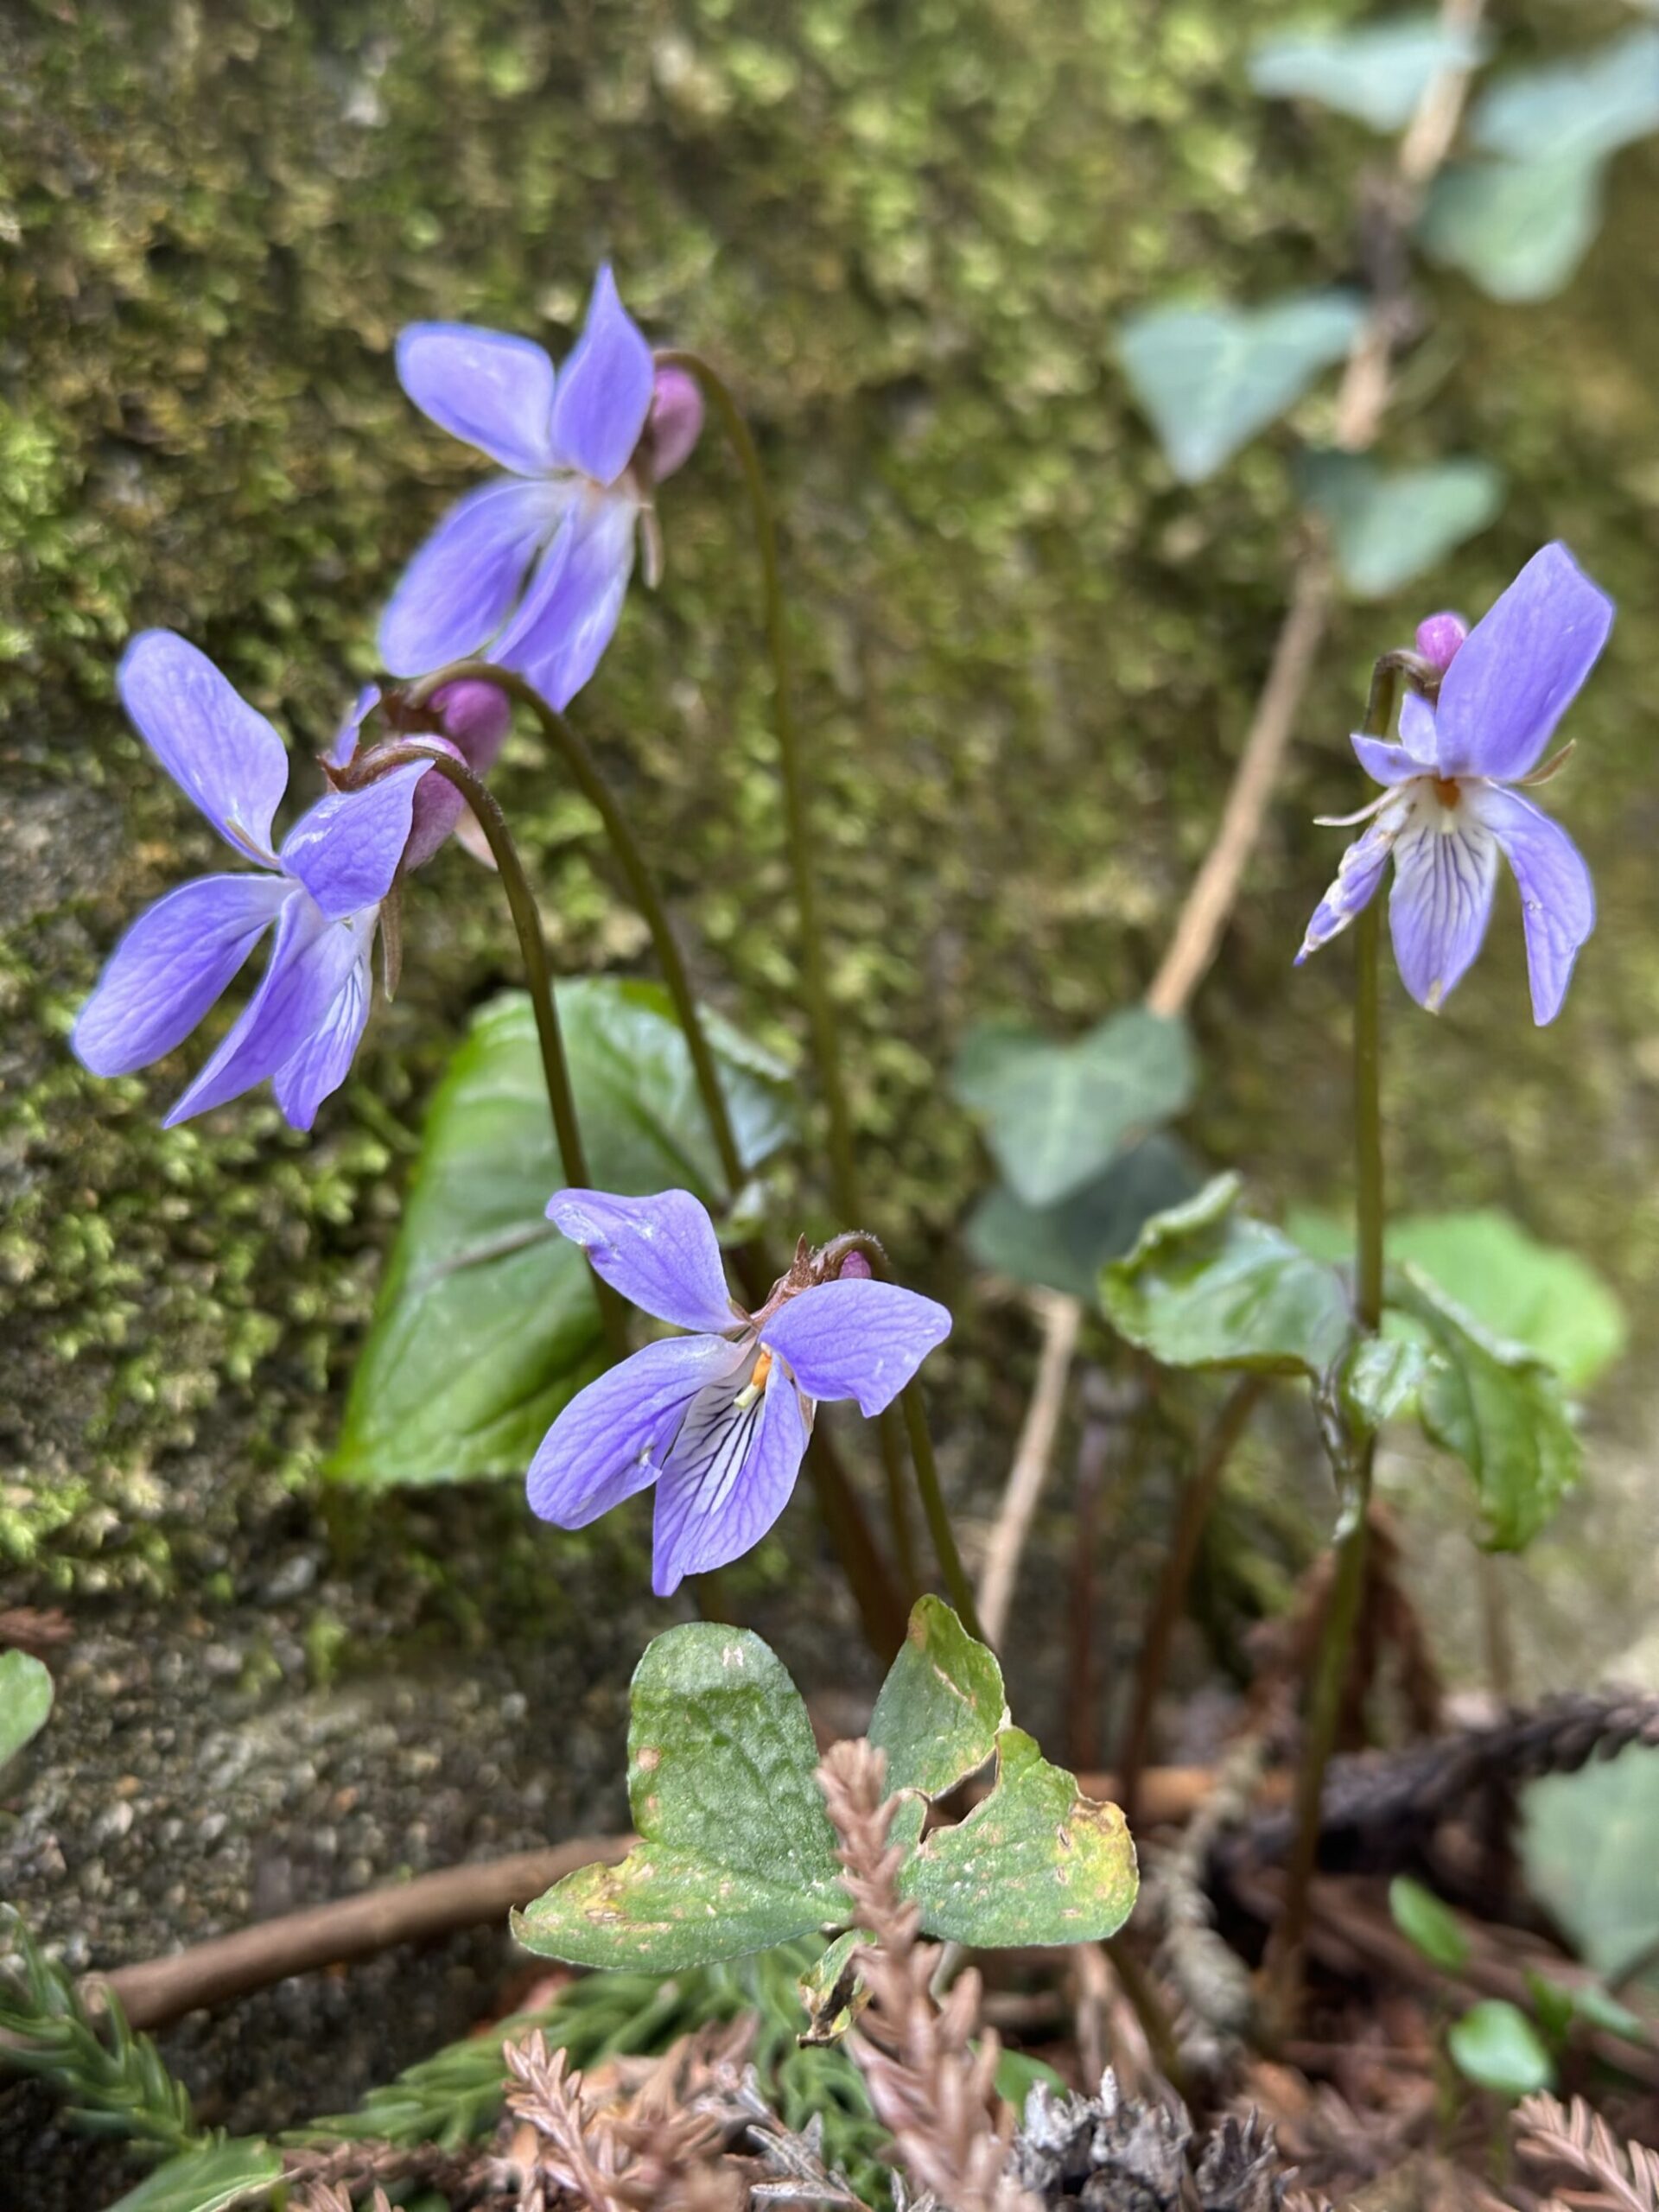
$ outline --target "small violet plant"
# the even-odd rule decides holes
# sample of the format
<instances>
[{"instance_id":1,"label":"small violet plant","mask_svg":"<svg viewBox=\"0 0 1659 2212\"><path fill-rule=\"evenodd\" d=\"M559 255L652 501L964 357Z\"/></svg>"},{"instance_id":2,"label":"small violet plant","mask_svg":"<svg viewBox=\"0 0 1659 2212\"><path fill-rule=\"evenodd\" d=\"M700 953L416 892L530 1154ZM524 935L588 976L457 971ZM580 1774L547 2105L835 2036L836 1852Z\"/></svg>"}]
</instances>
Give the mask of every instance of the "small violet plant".
<instances>
[{"instance_id":1,"label":"small violet plant","mask_svg":"<svg viewBox=\"0 0 1659 2212\"><path fill-rule=\"evenodd\" d=\"M952 1326L948 1310L931 1299L874 1277L858 1239L841 1238L813 1252L802 1239L790 1268L753 1314L736 1305L727 1287L715 1230L705 1207L683 1190L632 1198L568 1189L552 1198L546 1212L563 1234L580 1244L597 1274L646 1313L690 1332L651 1342L582 1390L562 1410L538 1448L528 1474L528 1499L537 1516L566 1529L581 1528L655 1482L653 1591L668 1596L685 1575L717 1568L751 1549L779 1518L793 1489L819 1401L855 1400L867 1418L885 1410Z\"/></svg>"},{"instance_id":2,"label":"small violet plant","mask_svg":"<svg viewBox=\"0 0 1659 2212\"><path fill-rule=\"evenodd\" d=\"M458 324L409 325L397 339L397 367L405 391L436 425L478 448L506 471L462 497L410 562L383 614L378 643L385 666L397 676L416 677L480 651L522 676L561 711L593 674L619 621L640 531L645 534L646 580L654 585L661 567L653 503L654 486L688 459L701 430L703 402L695 380L679 368L656 365L645 339L622 305L608 265L599 270L582 337L560 371L540 345L507 334Z\"/></svg>"},{"instance_id":3,"label":"small violet plant","mask_svg":"<svg viewBox=\"0 0 1659 2212\"><path fill-rule=\"evenodd\" d=\"M1478 954L1491 917L1500 852L1519 884L1535 1021L1547 1025L1560 1010L1578 953L1595 926L1595 900L1589 870L1570 837L1520 792L1548 779L1566 755L1537 768L1548 742L1604 647L1613 618L1613 602L1582 573L1563 545L1553 543L1537 553L1471 632L1453 614L1435 615L1418 629L1417 650L1439 680L1436 699L1409 694L1401 709L1398 743L1362 734L1351 740L1361 765L1384 793L1368 808L1332 825L1369 824L1343 856L1337 877L1311 918L1297 964L1345 928L1376 894L1390 855L1395 867L1389 918L1399 969L1408 992L1429 1011L1437 1011Z\"/></svg>"},{"instance_id":4,"label":"small violet plant","mask_svg":"<svg viewBox=\"0 0 1659 2212\"><path fill-rule=\"evenodd\" d=\"M168 1053L198 1026L270 929L276 932L268 966L246 1007L165 1119L168 1127L223 1103L269 1077L289 1124L308 1130L321 1103L343 1082L370 1011L372 950L382 908L406 852L423 765L397 770L358 792L330 792L304 814L276 850L271 825L289 777L283 740L200 651L170 632L151 630L135 638L121 661L117 684L127 713L164 768L237 853L261 872L211 874L184 884L149 907L120 941L73 1028L72 1045L81 1062L99 1076L128 1075Z\"/></svg>"}]
</instances>

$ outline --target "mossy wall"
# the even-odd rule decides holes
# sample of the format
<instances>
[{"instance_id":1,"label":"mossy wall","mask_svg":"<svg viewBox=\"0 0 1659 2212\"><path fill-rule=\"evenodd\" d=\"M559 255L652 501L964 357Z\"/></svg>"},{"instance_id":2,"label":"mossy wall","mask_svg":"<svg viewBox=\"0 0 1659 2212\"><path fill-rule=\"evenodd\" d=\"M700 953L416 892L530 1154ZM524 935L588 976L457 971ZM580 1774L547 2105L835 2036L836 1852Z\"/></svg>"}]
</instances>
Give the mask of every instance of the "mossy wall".
<instances>
[{"instance_id":1,"label":"mossy wall","mask_svg":"<svg viewBox=\"0 0 1659 2212\"><path fill-rule=\"evenodd\" d=\"M5 700L0 1099L8 1383L0 1443L0 1551L23 1588L165 1573L181 1551L210 1589L232 1532L316 1477L435 1072L473 1005L515 972L492 883L451 850L410 901L405 982L310 1141L291 1136L264 1097L163 1134L184 1058L150 1078L95 1084L69 1058L67 1026L124 920L185 871L217 864L213 840L122 722L111 675L128 633L154 622L186 632L291 736L297 793L372 656L374 615L402 560L474 469L398 392L390 346L411 316L480 320L566 344L603 254L647 329L725 363L755 419L784 507L803 717L821 796L821 867L876 1218L920 1275L961 1296L952 1228L982 1171L940 1077L965 1019L1014 1007L1065 1027L1138 993L1211 830L1277 626L1296 530L1274 441L1196 493L1174 486L1109 358L1118 318L1182 285L1251 294L1352 275L1351 188L1375 142L1251 98L1242 63L1253 38L1294 11L1265 0L617 0L563 6L259 1L56 9L37 0L0 22L0 617ZM1659 995L1651 644L1659 499L1658 308L1649 267L1659 165L1649 149L1621 162L1607 232L1571 294L1544 309L1497 311L1448 281L1402 399L1395 451L1485 453L1514 480L1505 520L1433 578L1428 596L1478 612L1543 537L1561 534L1624 607L1608 662L1575 718L1579 761L1554 794L1597 868L1605 918L1560 1026L1532 1033L1511 893L1483 963L1437 1024L1391 1000L1392 1156L1414 1200L1507 1203L1541 1234L1585 1244L1638 1301L1637 1364L1654 1350ZM703 988L775 1041L794 1035L793 954L750 548L731 467L713 438L663 499L669 574L654 601L638 592L581 715L659 859ZM1344 1177L1344 954L1293 976L1288 960L1338 847L1306 818L1357 803L1344 741L1370 658L1426 611L1419 596L1344 616L1300 722L1292 768L1198 1021L1209 1076L1196 1134L1281 1194L1335 1195ZM557 958L569 969L644 963L643 931L614 895L594 825L522 735L498 783L539 874ZM1516 53L1620 25L1613 0L1535 0L1503 13ZM980 1402L994 1426L1019 1409L1006 1376Z\"/></svg>"}]
</instances>

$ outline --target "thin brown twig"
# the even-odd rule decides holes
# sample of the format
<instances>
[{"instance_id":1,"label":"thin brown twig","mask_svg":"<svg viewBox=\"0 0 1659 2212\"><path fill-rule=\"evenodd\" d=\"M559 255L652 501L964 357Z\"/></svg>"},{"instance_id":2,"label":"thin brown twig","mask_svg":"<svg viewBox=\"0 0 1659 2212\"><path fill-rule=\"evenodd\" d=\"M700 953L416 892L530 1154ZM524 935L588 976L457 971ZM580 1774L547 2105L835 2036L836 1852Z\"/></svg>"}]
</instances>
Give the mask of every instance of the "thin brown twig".
<instances>
[{"instance_id":1,"label":"thin brown twig","mask_svg":"<svg viewBox=\"0 0 1659 2212\"><path fill-rule=\"evenodd\" d=\"M1077 1300L1047 1290L1037 1290L1030 1300L1043 1329L1036 1382L1020 1433L1003 1497L985 1553L979 1586L979 1611L986 1640L994 1647L1001 1646L1007 1624L1018 1567L1058 1433L1073 1355L1081 1324L1081 1306Z\"/></svg>"},{"instance_id":2,"label":"thin brown twig","mask_svg":"<svg viewBox=\"0 0 1659 2212\"><path fill-rule=\"evenodd\" d=\"M502 1916L576 1869L591 1863L616 1864L633 1845L632 1836L578 1837L552 1848L457 1866L251 1925L176 1954L88 1978L89 1994L105 1987L114 1994L135 2030L164 2025L200 2007L215 2005L297 1974L374 1955L399 1942L427 1940Z\"/></svg>"},{"instance_id":3,"label":"thin brown twig","mask_svg":"<svg viewBox=\"0 0 1659 2212\"><path fill-rule=\"evenodd\" d=\"M1174 1528L1143 1632L1128 1719L1118 1761L1123 1814L1132 1826L1136 1817L1139 1786L1150 1742L1153 1719L1175 1629L1185 1606L1187 1589L1205 1530L1228 1465L1267 1386L1264 1376L1247 1374L1234 1387L1225 1401L1198 1465L1183 1490Z\"/></svg>"}]
</instances>

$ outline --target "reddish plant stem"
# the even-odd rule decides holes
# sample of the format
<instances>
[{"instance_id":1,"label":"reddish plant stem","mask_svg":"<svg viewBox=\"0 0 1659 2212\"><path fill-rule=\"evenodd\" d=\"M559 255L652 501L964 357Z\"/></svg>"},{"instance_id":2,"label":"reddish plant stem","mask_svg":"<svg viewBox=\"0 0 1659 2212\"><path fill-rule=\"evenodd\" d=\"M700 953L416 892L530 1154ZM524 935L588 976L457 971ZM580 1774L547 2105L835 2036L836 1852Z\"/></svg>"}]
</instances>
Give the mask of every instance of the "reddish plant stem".
<instances>
[{"instance_id":1,"label":"reddish plant stem","mask_svg":"<svg viewBox=\"0 0 1659 2212\"><path fill-rule=\"evenodd\" d=\"M1182 1492L1174 1532L1166 1555L1143 1635L1132 1700L1118 1763L1122 1809L1132 1827L1136 1818L1139 1785L1147 1751L1154 1711L1162 1684L1175 1628L1184 1611L1188 1586L1206 1527L1230 1458L1267 1387L1265 1377L1247 1375L1236 1385L1225 1401L1202 1458Z\"/></svg>"}]
</instances>

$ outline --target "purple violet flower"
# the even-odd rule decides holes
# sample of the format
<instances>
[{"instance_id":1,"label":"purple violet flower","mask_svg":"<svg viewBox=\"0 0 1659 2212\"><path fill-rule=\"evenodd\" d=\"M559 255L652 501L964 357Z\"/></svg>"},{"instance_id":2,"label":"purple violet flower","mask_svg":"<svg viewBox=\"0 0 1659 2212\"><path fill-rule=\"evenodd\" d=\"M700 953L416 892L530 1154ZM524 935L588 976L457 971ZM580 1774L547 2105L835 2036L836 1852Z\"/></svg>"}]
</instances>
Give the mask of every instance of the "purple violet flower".
<instances>
[{"instance_id":1,"label":"purple violet flower","mask_svg":"<svg viewBox=\"0 0 1659 2212\"><path fill-rule=\"evenodd\" d=\"M321 1102L343 1082L366 1021L372 993L371 952L380 910L406 849L423 765L396 771L358 792L326 795L273 849L272 819L287 787L289 759L281 737L197 648L168 631L146 631L130 644L117 676L126 711L162 766L233 849L262 872L212 874L186 883L153 904L122 938L74 1026L71 1044L84 1065L99 1077L130 1074L168 1053L198 1025L273 925L274 945L264 974L242 1014L166 1117L168 1127L223 1103L270 1077L283 1115L295 1128L309 1128Z\"/></svg>"},{"instance_id":2,"label":"purple violet flower","mask_svg":"<svg viewBox=\"0 0 1659 2212\"><path fill-rule=\"evenodd\" d=\"M546 1211L561 1232L581 1245L599 1274L647 1313L692 1333L653 1341L586 1387L561 1411L537 1451L528 1474L529 1503L542 1519L578 1529L656 1482L653 1591L666 1597L686 1575L721 1567L753 1547L779 1518L791 1493L819 1400L855 1399L866 1417L882 1412L951 1327L950 1313L934 1300L871 1276L862 1254L810 1253L804 1243L759 1312L747 1313L728 1294L715 1228L703 1205L683 1190L634 1199L573 1188L556 1193Z\"/></svg>"},{"instance_id":3,"label":"purple violet flower","mask_svg":"<svg viewBox=\"0 0 1659 2212\"><path fill-rule=\"evenodd\" d=\"M388 670L413 677L486 649L495 661L520 673L560 710L589 679L615 629L633 563L636 533L644 527L647 583L655 584L661 569L653 488L690 457L702 427L702 399L695 381L680 369L656 367L647 341L622 306L608 265L600 268L582 336L560 372L540 345L506 334L460 324L417 323L404 328L397 343L397 373L407 394L438 426L480 449L505 470L461 499L410 563L383 615L378 643Z\"/></svg>"},{"instance_id":4,"label":"purple violet flower","mask_svg":"<svg viewBox=\"0 0 1659 2212\"><path fill-rule=\"evenodd\" d=\"M1360 734L1351 739L1360 763L1384 795L1336 827L1367 821L1310 922L1297 964L1345 928L1376 893L1390 855L1395 867L1389 914L1397 963L1408 992L1435 1013L1478 954L1491 916L1500 852L1508 861L1519 885L1535 1021L1543 1026L1560 1012L1578 954L1595 925L1595 899L1588 868L1569 836L1518 791L1553 775L1561 758L1533 772L1553 733L1599 655L1612 624L1613 605L1557 542L1538 552L1471 632L1453 615L1434 615L1418 630L1418 649L1442 674L1436 703L1408 695L1401 710L1398 744Z\"/></svg>"}]
</instances>

